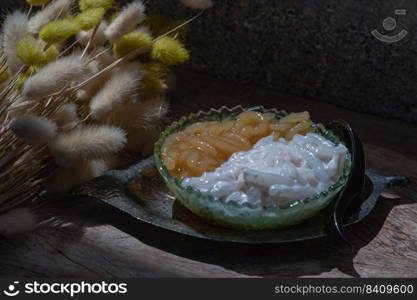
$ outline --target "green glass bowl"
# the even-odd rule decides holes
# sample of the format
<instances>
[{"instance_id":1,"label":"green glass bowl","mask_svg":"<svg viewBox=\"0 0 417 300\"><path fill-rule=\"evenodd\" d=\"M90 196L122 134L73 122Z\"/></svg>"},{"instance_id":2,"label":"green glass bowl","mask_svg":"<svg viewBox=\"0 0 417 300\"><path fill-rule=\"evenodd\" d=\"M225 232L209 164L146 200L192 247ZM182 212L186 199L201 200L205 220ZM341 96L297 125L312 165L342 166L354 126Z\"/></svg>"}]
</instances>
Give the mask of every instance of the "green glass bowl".
<instances>
[{"instance_id":1,"label":"green glass bowl","mask_svg":"<svg viewBox=\"0 0 417 300\"><path fill-rule=\"evenodd\" d=\"M348 153L343 171L338 181L327 190L302 200L290 201L284 205L272 204L268 206L261 204L226 202L221 199L206 195L191 187L183 187L178 179L171 175L163 163L161 149L166 138L170 135L177 132L194 123L208 121L220 121L230 119L234 119L241 113L248 110L274 114L277 120L287 115L287 112L274 109L266 109L261 106L246 108L238 106L231 108L223 107L205 112L194 113L186 116L166 127L154 147L155 164L163 179L170 190L184 206L197 215L212 223L222 226L231 228L257 230L283 228L297 224L311 217L327 206L338 194L347 182L351 166L351 157ZM314 124L314 131L330 140L336 144L342 143L340 138L320 124Z\"/></svg>"}]
</instances>

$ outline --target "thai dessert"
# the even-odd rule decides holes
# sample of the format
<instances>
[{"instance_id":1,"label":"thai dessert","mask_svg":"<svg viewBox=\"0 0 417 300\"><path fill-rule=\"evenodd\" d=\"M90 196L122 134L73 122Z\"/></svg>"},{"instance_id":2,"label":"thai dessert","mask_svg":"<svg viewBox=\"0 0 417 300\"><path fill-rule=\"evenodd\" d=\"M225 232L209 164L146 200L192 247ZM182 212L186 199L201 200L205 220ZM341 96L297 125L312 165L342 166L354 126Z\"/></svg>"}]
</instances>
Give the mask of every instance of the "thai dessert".
<instances>
[{"instance_id":1,"label":"thai dessert","mask_svg":"<svg viewBox=\"0 0 417 300\"><path fill-rule=\"evenodd\" d=\"M327 190L332 184L336 183L343 169L347 150L342 144L335 145L319 135L310 132L304 136L296 134L289 142L283 138L274 141L272 135L266 137L257 142L252 149L235 153L224 163L213 172L205 172L202 176L187 178L182 181L183 186L189 186L218 198L224 198L226 202L233 201L240 203L247 202L268 204L274 202L285 203L291 200L300 200L321 192Z\"/></svg>"},{"instance_id":2,"label":"thai dessert","mask_svg":"<svg viewBox=\"0 0 417 300\"><path fill-rule=\"evenodd\" d=\"M308 112L293 113L282 116L266 111L243 111L234 117L217 120L196 120L164 137L160 144L160 172L163 168L173 180L167 184L182 203L195 213L218 224L240 228L259 229L280 227L298 223L325 207L344 184L349 170L350 157L346 146L335 136L320 125L312 123Z\"/></svg>"},{"instance_id":3,"label":"thai dessert","mask_svg":"<svg viewBox=\"0 0 417 300\"><path fill-rule=\"evenodd\" d=\"M273 114L264 114L254 111L247 111L239 114L235 120L216 121L206 122L198 122L187 127L183 130L168 137L163 146L162 153L165 166L171 171L172 175L182 178L193 176L200 176L205 172L212 171L223 163L233 154L242 151L246 151L250 149L262 138L273 134L273 139L277 140L281 137L286 139L290 139L296 134L304 134L310 131L312 123L309 119L309 112L295 113L291 114L277 122L274 118Z\"/></svg>"}]
</instances>

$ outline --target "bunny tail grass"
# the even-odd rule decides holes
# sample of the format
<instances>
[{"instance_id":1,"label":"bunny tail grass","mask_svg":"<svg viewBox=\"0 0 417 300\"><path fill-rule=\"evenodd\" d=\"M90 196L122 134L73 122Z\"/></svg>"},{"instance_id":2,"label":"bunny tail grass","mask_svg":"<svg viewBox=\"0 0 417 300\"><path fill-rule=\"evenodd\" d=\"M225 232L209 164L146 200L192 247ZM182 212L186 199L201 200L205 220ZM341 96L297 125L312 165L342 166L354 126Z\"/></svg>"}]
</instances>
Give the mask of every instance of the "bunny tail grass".
<instances>
[{"instance_id":1,"label":"bunny tail grass","mask_svg":"<svg viewBox=\"0 0 417 300\"><path fill-rule=\"evenodd\" d=\"M116 71L105 85L93 98L90 103L90 112L94 120L104 119L113 109L129 99L135 92L139 84L142 74L140 65L136 63L131 63L120 68L120 71Z\"/></svg>"},{"instance_id":2,"label":"bunny tail grass","mask_svg":"<svg viewBox=\"0 0 417 300\"><path fill-rule=\"evenodd\" d=\"M168 111L169 107L169 103L162 97L154 97L156 98L145 100L147 101L140 102L140 107L143 114L139 117L143 120L138 120L138 124L144 127L147 127L147 125L154 126L155 122L159 122L163 118L165 117Z\"/></svg>"},{"instance_id":3,"label":"bunny tail grass","mask_svg":"<svg viewBox=\"0 0 417 300\"><path fill-rule=\"evenodd\" d=\"M151 53L151 58L155 60L159 61L168 66L175 65L183 63L189 59L189 54L187 50L182 43L177 40L167 36L158 39L154 42L153 47Z\"/></svg>"},{"instance_id":4,"label":"bunny tail grass","mask_svg":"<svg viewBox=\"0 0 417 300\"><path fill-rule=\"evenodd\" d=\"M29 32L33 34L37 34L44 25L59 18L67 17L69 13L72 4L72 0L54 0L48 5L43 9L37 12L34 16L29 19L28 28L29 26Z\"/></svg>"},{"instance_id":5,"label":"bunny tail grass","mask_svg":"<svg viewBox=\"0 0 417 300\"><path fill-rule=\"evenodd\" d=\"M169 106L168 102L162 97L157 97L141 101L131 102L125 104L112 111L107 118L106 121L110 124L118 126L126 130L129 136L129 144L130 142L130 135L135 132L141 129L148 129L152 128L159 129L162 121L168 112Z\"/></svg>"},{"instance_id":6,"label":"bunny tail grass","mask_svg":"<svg viewBox=\"0 0 417 300\"><path fill-rule=\"evenodd\" d=\"M90 9L99 8L110 9L113 5L114 1L112 0L79 0L79 4L80 10L84 11Z\"/></svg>"},{"instance_id":7,"label":"bunny tail grass","mask_svg":"<svg viewBox=\"0 0 417 300\"><path fill-rule=\"evenodd\" d=\"M168 103L161 97L155 97L157 98L147 100L127 103L114 110L107 119L109 123L119 126L128 132L128 142L125 149L133 153L140 153L146 156L152 153L153 146L160 133L160 128L162 121L166 115L169 107Z\"/></svg>"},{"instance_id":8,"label":"bunny tail grass","mask_svg":"<svg viewBox=\"0 0 417 300\"><path fill-rule=\"evenodd\" d=\"M16 57L16 51L17 45L20 39L24 37L28 32L28 20L27 16L23 13L19 11L16 11L11 14L7 16L4 22L2 32L2 39L3 41L2 48L8 67L9 73L12 75L18 72L23 65L23 63L20 59Z\"/></svg>"},{"instance_id":9,"label":"bunny tail grass","mask_svg":"<svg viewBox=\"0 0 417 300\"><path fill-rule=\"evenodd\" d=\"M77 91L77 98L82 101L86 101L90 99L95 96L102 87L105 86L106 82L111 78L111 73L109 72L103 72L96 78L81 89Z\"/></svg>"},{"instance_id":10,"label":"bunny tail grass","mask_svg":"<svg viewBox=\"0 0 417 300\"><path fill-rule=\"evenodd\" d=\"M57 59L59 55L59 50L55 45L51 45L45 52L44 50L45 46L44 42L40 40L36 40L32 35L27 35L18 41L16 52L16 56L21 59L24 64L28 66L43 66L49 62Z\"/></svg>"},{"instance_id":11,"label":"bunny tail grass","mask_svg":"<svg viewBox=\"0 0 417 300\"><path fill-rule=\"evenodd\" d=\"M140 23L145 19L145 7L142 1L137 0L127 5L120 13L116 18L109 26L106 30L105 34L109 41L113 43L117 40L123 35Z\"/></svg>"},{"instance_id":12,"label":"bunny tail grass","mask_svg":"<svg viewBox=\"0 0 417 300\"><path fill-rule=\"evenodd\" d=\"M56 123L59 129L65 130L65 129L74 127L79 121L78 115L77 112L77 107L75 103L68 103L63 105L50 117L56 122Z\"/></svg>"},{"instance_id":13,"label":"bunny tail grass","mask_svg":"<svg viewBox=\"0 0 417 300\"><path fill-rule=\"evenodd\" d=\"M25 233L31 231L37 227L37 221L35 215L27 208L16 208L0 216L0 234L8 236Z\"/></svg>"},{"instance_id":14,"label":"bunny tail grass","mask_svg":"<svg viewBox=\"0 0 417 300\"><path fill-rule=\"evenodd\" d=\"M39 33L39 37L47 43L47 44L60 43L66 42L67 40L78 33L81 29L80 24L72 18L67 18L65 19L60 19L50 22L42 27Z\"/></svg>"},{"instance_id":15,"label":"bunny tail grass","mask_svg":"<svg viewBox=\"0 0 417 300\"><path fill-rule=\"evenodd\" d=\"M100 24L92 40L91 41L91 46L99 46L105 43L106 39L104 32L107 28L108 26L108 22L104 20L100 23ZM92 37L92 35L94 31L94 29L90 29L92 30L84 31L85 30L81 31L77 34L77 39L81 45L87 45L87 44Z\"/></svg>"},{"instance_id":16,"label":"bunny tail grass","mask_svg":"<svg viewBox=\"0 0 417 300\"><path fill-rule=\"evenodd\" d=\"M31 115L26 115L17 118L12 121L9 126L12 131L19 137L29 144L43 144L49 142L56 134L56 124L50 120L45 118Z\"/></svg>"},{"instance_id":17,"label":"bunny tail grass","mask_svg":"<svg viewBox=\"0 0 417 300\"><path fill-rule=\"evenodd\" d=\"M125 146L127 140L125 131L117 127L105 125L91 125L88 126L77 128L67 133L63 133L58 135L51 145L51 150L55 158L56 164L63 166L69 166L77 161L81 159L97 159L102 158L119 151Z\"/></svg>"},{"instance_id":18,"label":"bunny tail grass","mask_svg":"<svg viewBox=\"0 0 417 300\"><path fill-rule=\"evenodd\" d=\"M113 50L115 55L119 58L124 56L128 54L137 49L143 49L143 53L139 53L138 55L142 54L149 51L151 49L153 41L152 37L149 32L148 28L139 28L139 29L124 35L113 45Z\"/></svg>"},{"instance_id":19,"label":"bunny tail grass","mask_svg":"<svg viewBox=\"0 0 417 300\"><path fill-rule=\"evenodd\" d=\"M71 55L50 63L43 68L40 72L31 77L25 82L22 93L26 98L34 100L42 98L59 91L71 82L79 80L85 75L88 70L84 59L80 59L79 53L75 53Z\"/></svg>"},{"instance_id":20,"label":"bunny tail grass","mask_svg":"<svg viewBox=\"0 0 417 300\"><path fill-rule=\"evenodd\" d=\"M82 183L92 179L96 177L100 176L109 169L107 163L102 159L98 159L89 161L88 160L79 162L72 166L67 168L61 167L55 172L54 172L52 181L47 185L47 191L56 195L63 195L70 191L74 187Z\"/></svg>"},{"instance_id":21,"label":"bunny tail grass","mask_svg":"<svg viewBox=\"0 0 417 300\"><path fill-rule=\"evenodd\" d=\"M29 5L36 6L41 6L46 4L52 0L26 0L26 1Z\"/></svg>"},{"instance_id":22,"label":"bunny tail grass","mask_svg":"<svg viewBox=\"0 0 417 300\"><path fill-rule=\"evenodd\" d=\"M76 16L75 15L74 21L78 23L79 27L83 30L90 30L102 21L106 11L104 8L94 8L83 11Z\"/></svg>"}]
</instances>

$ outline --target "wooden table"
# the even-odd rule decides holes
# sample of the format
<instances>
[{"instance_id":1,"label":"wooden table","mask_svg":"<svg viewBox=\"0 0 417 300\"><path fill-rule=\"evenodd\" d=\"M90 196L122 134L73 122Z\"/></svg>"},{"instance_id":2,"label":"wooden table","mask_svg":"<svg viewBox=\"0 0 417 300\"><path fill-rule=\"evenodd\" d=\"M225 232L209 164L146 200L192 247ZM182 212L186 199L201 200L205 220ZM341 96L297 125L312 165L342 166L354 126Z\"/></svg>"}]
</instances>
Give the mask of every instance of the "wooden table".
<instances>
[{"instance_id":1,"label":"wooden table","mask_svg":"<svg viewBox=\"0 0 417 300\"><path fill-rule=\"evenodd\" d=\"M170 277L174 276L197 277L241 277L250 276L283 277L313 276L324 277L417 277L417 195L415 191L417 179L417 126L346 110L334 106L284 95L264 88L241 86L188 71L179 71L176 89L171 92L170 98L174 117L202 109L240 104L282 108L292 111L310 110L314 120L324 122L338 118L349 120L364 141L368 162L368 166L388 175L408 175L412 182L410 186L393 190L389 198L382 198L372 214L362 222L349 228L349 234L355 248L354 255L340 254L322 240L317 240L281 245L243 245L200 240L165 231L124 217L116 211L90 203L57 201L57 209L64 221L52 226L41 226L31 234L11 239L0 237L0 276L85 277Z\"/></svg>"}]
</instances>

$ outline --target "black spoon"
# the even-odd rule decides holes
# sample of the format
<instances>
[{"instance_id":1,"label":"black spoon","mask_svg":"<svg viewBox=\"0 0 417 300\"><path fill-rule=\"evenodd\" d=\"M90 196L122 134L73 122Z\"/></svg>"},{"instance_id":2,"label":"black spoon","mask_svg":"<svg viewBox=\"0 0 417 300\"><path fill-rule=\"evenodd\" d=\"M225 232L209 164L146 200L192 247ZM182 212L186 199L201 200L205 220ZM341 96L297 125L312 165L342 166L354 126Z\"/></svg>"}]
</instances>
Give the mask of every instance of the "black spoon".
<instances>
[{"instance_id":1,"label":"black spoon","mask_svg":"<svg viewBox=\"0 0 417 300\"><path fill-rule=\"evenodd\" d=\"M343 120L336 120L326 126L331 130L334 131L343 138L351 154L352 166L347 182L343 190L339 194L330 213L330 220L328 225L329 237L336 247L342 250L352 251L352 247L347 237L343 226L347 212L352 203L360 196L365 184L365 156L363 146L358 136L352 128L349 123Z\"/></svg>"}]
</instances>

